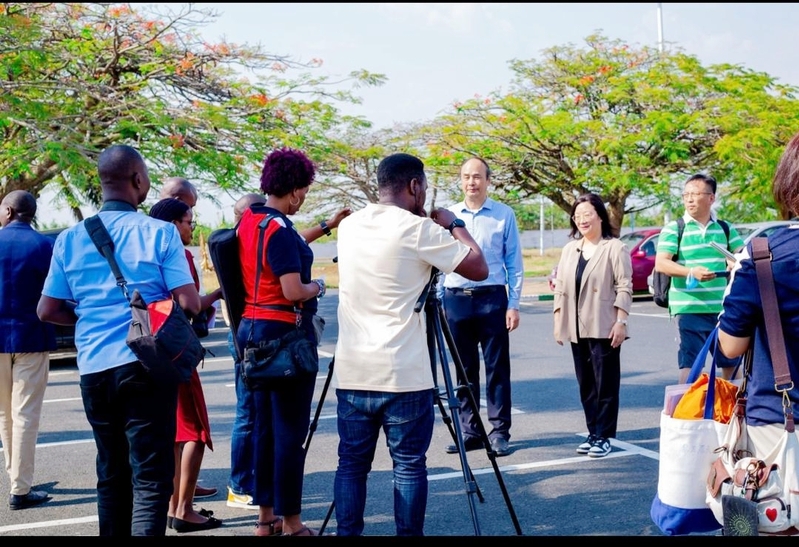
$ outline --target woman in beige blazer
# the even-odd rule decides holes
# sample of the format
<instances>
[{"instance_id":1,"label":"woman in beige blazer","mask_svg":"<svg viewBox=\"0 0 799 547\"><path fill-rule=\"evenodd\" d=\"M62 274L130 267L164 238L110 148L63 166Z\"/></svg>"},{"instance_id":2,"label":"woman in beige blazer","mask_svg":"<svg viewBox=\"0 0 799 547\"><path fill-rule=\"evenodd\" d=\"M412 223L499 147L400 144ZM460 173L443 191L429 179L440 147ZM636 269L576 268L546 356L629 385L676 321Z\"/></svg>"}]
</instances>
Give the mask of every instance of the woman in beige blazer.
<instances>
[{"instance_id":1,"label":"woman in beige blazer","mask_svg":"<svg viewBox=\"0 0 799 547\"><path fill-rule=\"evenodd\" d=\"M575 371L589 435L587 439L577 447L577 453L595 457L604 457L611 452L610 439L616 435L619 406L620 372L620 346L628 336L627 320L632 300L632 268L629 250L621 241L613 236L607 211L600 197L590 193L579 197L572 206L570 223L572 240L563 248L557 269L554 294L554 339L560 346L566 341L571 343Z\"/></svg>"}]
</instances>

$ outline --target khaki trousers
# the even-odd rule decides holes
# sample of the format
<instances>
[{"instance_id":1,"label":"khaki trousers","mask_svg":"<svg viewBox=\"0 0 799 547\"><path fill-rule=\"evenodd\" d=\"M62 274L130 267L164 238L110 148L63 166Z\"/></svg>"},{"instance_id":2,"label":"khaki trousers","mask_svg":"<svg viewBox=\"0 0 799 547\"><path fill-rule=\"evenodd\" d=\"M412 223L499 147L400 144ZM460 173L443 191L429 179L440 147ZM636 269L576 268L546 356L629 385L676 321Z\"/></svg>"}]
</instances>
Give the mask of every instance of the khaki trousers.
<instances>
[{"instance_id":1,"label":"khaki trousers","mask_svg":"<svg viewBox=\"0 0 799 547\"><path fill-rule=\"evenodd\" d=\"M6 468L10 483L10 493L14 495L25 495L31 491L34 472L35 451L45 390L48 383L50 355L48 351L35 353L0 353L0 440L2 440Z\"/></svg>"}]
</instances>

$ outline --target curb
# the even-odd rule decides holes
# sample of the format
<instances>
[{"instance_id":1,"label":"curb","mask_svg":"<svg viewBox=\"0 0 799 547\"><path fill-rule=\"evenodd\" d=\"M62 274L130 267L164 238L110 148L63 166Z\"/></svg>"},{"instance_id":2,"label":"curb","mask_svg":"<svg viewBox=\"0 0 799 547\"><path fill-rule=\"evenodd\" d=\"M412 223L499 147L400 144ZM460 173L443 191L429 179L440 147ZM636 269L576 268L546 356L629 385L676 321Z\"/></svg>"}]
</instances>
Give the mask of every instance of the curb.
<instances>
[{"instance_id":1,"label":"curb","mask_svg":"<svg viewBox=\"0 0 799 547\"><path fill-rule=\"evenodd\" d=\"M525 301L554 301L554 294L541 294L539 295L526 295L521 296L520 300Z\"/></svg>"}]
</instances>

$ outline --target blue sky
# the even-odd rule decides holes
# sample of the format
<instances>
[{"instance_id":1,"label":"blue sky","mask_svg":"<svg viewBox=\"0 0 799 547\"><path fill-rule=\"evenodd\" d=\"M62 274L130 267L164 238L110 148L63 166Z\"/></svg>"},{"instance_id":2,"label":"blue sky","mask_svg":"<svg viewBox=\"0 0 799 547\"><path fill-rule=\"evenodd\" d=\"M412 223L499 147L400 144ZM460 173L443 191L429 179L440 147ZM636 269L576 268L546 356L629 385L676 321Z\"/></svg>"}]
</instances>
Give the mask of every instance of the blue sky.
<instances>
[{"instance_id":1,"label":"blue sky","mask_svg":"<svg viewBox=\"0 0 799 547\"><path fill-rule=\"evenodd\" d=\"M322 58L324 74L341 75L360 69L386 74L388 82L381 87L359 90L363 105L342 108L346 113L361 114L381 127L397 122L425 121L434 117L454 102L508 87L512 76L507 63L512 59L536 59L545 48L568 44L583 47L585 37L596 31L634 45L658 46L658 3L528 3L518 4L450 3L392 3L376 4L260 3L198 3L221 13L216 22L199 30L212 42L224 37L234 43L260 43L270 52L303 60ZM704 64L731 63L771 74L784 82L799 86L799 3L725 3L715 4L661 3L664 48L679 48L698 57Z\"/></svg>"},{"instance_id":2,"label":"blue sky","mask_svg":"<svg viewBox=\"0 0 799 547\"><path fill-rule=\"evenodd\" d=\"M521 4L447 3L322 4L316 3L198 3L194 5L215 10L220 16L212 23L196 29L212 43L224 38L233 43L261 44L268 52L304 61L319 57L325 62L316 73L337 77L359 69L385 74L389 81L381 87L358 89L362 105L339 105L344 113L364 116L378 127L389 127L394 123L426 121L435 117L455 102L507 88L512 76L507 63L513 59L538 59L542 50L569 43L582 48L586 36L598 31L612 39L620 39L632 45L658 46L658 3L525 3ZM714 4L662 3L661 8L664 48L696 55L703 64L732 63L775 76L782 82L799 86L799 3L726 3ZM198 221L216 226L224 211L231 211L232 200L224 197L221 209L206 201L197 205ZM68 213L52 212L46 223L55 219L72 223Z\"/></svg>"}]
</instances>

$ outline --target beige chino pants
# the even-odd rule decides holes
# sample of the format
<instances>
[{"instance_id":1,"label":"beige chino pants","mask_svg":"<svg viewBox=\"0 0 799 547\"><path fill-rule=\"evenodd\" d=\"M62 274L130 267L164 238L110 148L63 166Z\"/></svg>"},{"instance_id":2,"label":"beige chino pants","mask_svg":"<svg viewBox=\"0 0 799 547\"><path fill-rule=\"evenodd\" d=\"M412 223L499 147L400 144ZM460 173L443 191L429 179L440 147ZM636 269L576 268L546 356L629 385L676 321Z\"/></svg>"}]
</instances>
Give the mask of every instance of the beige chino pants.
<instances>
[{"instance_id":1,"label":"beige chino pants","mask_svg":"<svg viewBox=\"0 0 799 547\"><path fill-rule=\"evenodd\" d=\"M2 440L6 469L10 482L10 495L24 495L30 492L33 483L35 451L45 390L48 382L50 355L48 351L35 353L0 353L0 440Z\"/></svg>"}]
</instances>

